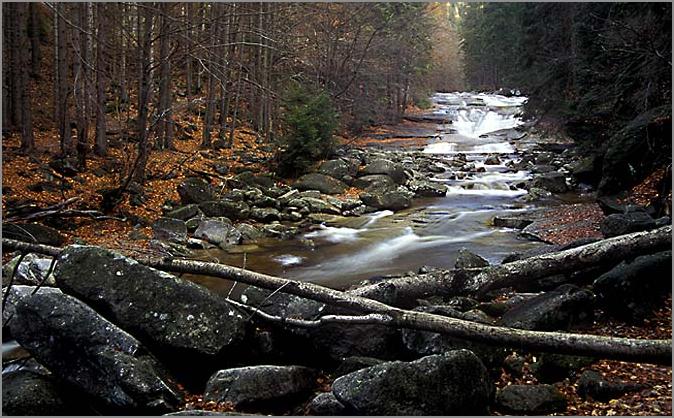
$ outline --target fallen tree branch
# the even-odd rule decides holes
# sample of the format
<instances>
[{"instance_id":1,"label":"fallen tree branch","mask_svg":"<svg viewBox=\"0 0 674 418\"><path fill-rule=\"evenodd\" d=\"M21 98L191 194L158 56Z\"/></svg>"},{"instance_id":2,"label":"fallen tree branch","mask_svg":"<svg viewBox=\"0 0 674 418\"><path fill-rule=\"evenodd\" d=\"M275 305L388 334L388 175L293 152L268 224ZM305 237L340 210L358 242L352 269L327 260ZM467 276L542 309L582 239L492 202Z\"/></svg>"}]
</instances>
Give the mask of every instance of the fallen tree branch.
<instances>
[{"instance_id":1,"label":"fallen tree branch","mask_svg":"<svg viewBox=\"0 0 674 418\"><path fill-rule=\"evenodd\" d=\"M507 287L517 287L520 282L530 282L537 279L571 271L575 271L603 264L618 263L623 260L650 253L671 249L672 239L672 226L666 226L653 230L613 237L567 250L546 254L495 266L488 267L467 282L466 287L466 292L482 296L489 291Z\"/></svg>"},{"instance_id":2,"label":"fallen tree branch","mask_svg":"<svg viewBox=\"0 0 674 418\"><path fill-rule=\"evenodd\" d=\"M380 302L310 283L285 279L226 265L199 261L167 258L163 259L139 259L138 262L157 269L177 273L199 274L236 281L267 289L275 290L283 286L283 292L348 309L356 313L385 315L392 320L376 322L381 325L435 332L458 338L494 345L545 352L598 357L606 359L671 365L671 340L650 340L555 332L532 331L488 325L422 312L399 309ZM56 255L63 251L59 248L4 239L2 244L7 248Z\"/></svg>"}]
</instances>

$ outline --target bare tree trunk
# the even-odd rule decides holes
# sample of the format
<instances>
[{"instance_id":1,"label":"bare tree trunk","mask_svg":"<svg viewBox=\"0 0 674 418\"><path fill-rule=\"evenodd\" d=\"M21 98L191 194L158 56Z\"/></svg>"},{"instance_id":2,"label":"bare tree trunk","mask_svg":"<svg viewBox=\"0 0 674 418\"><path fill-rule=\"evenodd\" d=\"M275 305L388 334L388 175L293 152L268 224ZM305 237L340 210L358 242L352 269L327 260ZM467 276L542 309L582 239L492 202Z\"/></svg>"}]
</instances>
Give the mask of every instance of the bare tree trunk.
<instances>
[{"instance_id":1,"label":"bare tree trunk","mask_svg":"<svg viewBox=\"0 0 674 418\"><path fill-rule=\"evenodd\" d=\"M218 83L218 78L216 75L216 57L214 53L208 59L208 65L206 66L208 70L208 91L206 101L206 111L204 117L204 126L201 147L208 148L212 147L211 132L213 125L216 102L215 94L216 88L216 83ZM220 22L218 20L220 8L221 4L212 4L210 16L211 20L209 31L211 39L211 45L210 52L216 51L219 35Z\"/></svg>"},{"instance_id":2,"label":"bare tree trunk","mask_svg":"<svg viewBox=\"0 0 674 418\"><path fill-rule=\"evenodd\" d=\"M171 72L169 51L170 43L170 37L171 25L170 27L171 16L169 16L170 8L170 3L160 3L161 17L160 52L160 71L158 116L158 128L157 145L159 149L173 149L173 129L171 91Z\"/></svg>"},{"instance_id":3,"label":"bare tree trunk","mask_svg":"<svg viewBox=\"0 0 674 418\"><path fill-rule=\"evenodd\" d=\"M89 84L88 79L89 75L87 58L89 46L87 33L78 31L76 34L79 41L79 55L77 64L78 70L76 71L77 77L77 95L76 102L78 107L77 128L77 151L79 168L84 169L86 166L86 158L88 143L89 107ZM78 4L79 27L86 31L88 28L88 13L89 3L84 2Z\"/></svg>"},{"instance_id":4,"label":"bare tree trunk","mask_svg":"<svg viewBox=\"0 0 674 418\"><path fill-rule=\"evenodd\" d=\"M39 68L41 57L40 50L39 27L39 17L37 13L37 3L31 2L29 4L30 22L29 26L30 30L31 65L31 76L35 78L39 78Z\"/></svg>"},{"instance_id":5,"label":"bare tree trunk","mask_svg":"<svg viewBox=\"0 0 674 418\"><path fill-rule=\"evenodd\" d=\"M138 92L138 153L136 165L133 174L133 180L142 184L145 180L145 171L149 154L148 110L148 106L151 84L151 43L153 16L150 8L144 8L138 7L138 34L139 64L140 70Z\"/></svg>"},{"instance_id":6,"label":"bare tree trunk","mask_svg":"<svg viewBox=\"0 0 674 418\"><path fill-rule=\"evenodd\" d=\"M29 6L25 3L21 3L17 5L17 13L15 17L18 22L17 32L18 34L17 54L16 58L18 69L18 80L20 111L21 137L21 150L25 152L30 152L35 148L32 127L32 109L29 96L27 91L28 85L28 74L26 70L29 62L28 58L29 44L27 22L27 14Z\"/></svg>"},{"instance_id":7,"label":"bare tree trunk","mask_svg":"<svg viewBox=\"0 0 674 418\"><path fill-rule=\"evenodd\" d=\"M173 272L205 275L240 282L259 287L302 297L345 309L362 315L342 317L342 322L364 324L371 324L439 333L462 339L493 345L564 354L588 356L627 361L672 365L672 340L650 340L555 332L532 331L495 326L432 314L395 308L383 303L307 282L293 281L216 263L168 258L138 259L142 264L161 270ZM3 238L3 247L25 251L31 251L57 256L63 250L59 248L22 242ZM337 316L329 315L325 323L340 322ZM293 325L303 325L297 320Z\"/></svg>"},{"instance_id":8,"label":"bare tree trunk","mask_svg":"<svg viewBox=\"0 0 674 418\"><path fill-rule=\"evenodd\" d=\"M193 59L190 52L191 47L190 43L193 38L193 3L186 3L185 5L186 13L186 24L187 28L186 33L186 38L183 45L184 49L186 70L186 97L189 103L194 92L193 81Z\"/></svg>"},{"instance_id":9,"label":"bare tree trunk","mask_svg":"<svg viewBox=\"0 0 674 418\"><path fill-rule=\"evenodd\" d=\"M101 156L106 155L107 149L105 106L106 101L105 92L104 54L106 48L107 28L105 22L107 18L105 11L106 4L102 3L96 3L97 33L98 38L96 52L96 78L97 88L96 123L95 154Z\"/></svg>"},{"instance_id":10,"label":"bare tree trunk","mask_svg":"<svg viewBox=\"0 0 674 418\"><path fill-rule=\"evenodd\" d=\"M66 12L68 5L63 3L56 3L56 9L59 15L58 20L58 77L57 81L58 97L58 118L61 152L64 156L70 154L72 150L72 131L70 125L70 120L68 106L68 87L69 83L68 78L68 59L67 34L66 23L62 17Z\"/></svg>"}]
</instances>

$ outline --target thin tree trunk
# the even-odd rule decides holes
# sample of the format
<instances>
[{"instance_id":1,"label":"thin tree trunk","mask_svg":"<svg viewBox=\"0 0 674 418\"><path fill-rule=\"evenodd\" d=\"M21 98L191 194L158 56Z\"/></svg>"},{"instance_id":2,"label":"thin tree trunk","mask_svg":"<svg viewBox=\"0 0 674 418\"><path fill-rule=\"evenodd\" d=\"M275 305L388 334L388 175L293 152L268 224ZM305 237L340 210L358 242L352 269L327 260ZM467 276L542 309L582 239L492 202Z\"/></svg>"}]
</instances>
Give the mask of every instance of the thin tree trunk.
<instances>
[{"instance_id":1,"label":"thin tree trunk","mask_svg":"<svg viewBox=\"0 0 674 418\"><path fill-rule=\"evenodd\" d=\"M28 67L29 42L28 35L27 14L29 7L27 3L19 3L17 9L17 14L14 18L18 20L18 25L17 30L18 34L17 55L16 57L19 73L18 85L20 97L20 107L21 139L21 150L25 152L31 152L34 148L34 138L32 128L32 109L29 96L27 91L28 85L28 74L26 70Z\"/></svg>"},{"instance_id":2,"label":"thin tree trunk","mask_svg":"<svg viewBox=\"0 0 674 418\"><path fill-rule=\"evenodd\" d=\"M77 154L79 167L83 170L86 166L86 158L88 143L89 107L89 84L88 79L89 75L87 58L89 46L87 33L80 32L76 32L79 43L78 69L76 73L78 76L77 85L78 94L76 100L78 105L77 140ZM88 30L88 12L89 4L85 2L78 5L79 27L85 30Z\"/></svg>"},{"instance_id":3,"label":"thin tree trunk","mask_svg":"<svg viewBox=\"0 0 674 418\"><path fill-rule=\"evenodd\" d=\"M70 120L68 106L68 87L69 83L68 78L68 61L67 32L66 23L62 17L66 13L68 5L63 3L57 3L56 6L59 15L58 20L58 79L57 84L58 92L59 131L61 152L64 156L70 154L72 150L72 131L70 125Z\"/></svg>"},{"instance_id":4,"label":"thin tree trunk","mask_svg":"<svg viewBox=\"0 0 674 418\"><path fill-rule=\"evenodd\" d=\"M145 173L148 157L149 159L149 134L147 125L148 117L148 105L150 93L151 79L151 48L152 22L153 18L151 9L138 7L138 34L139 64L140 70L138 88L139 93L138 98L138 153L136 165L133 175L133 180L141 184L145 182Z\"/></svg>"},{"instance_id":5,"label":"thin tree trunk","mask_svg":"<svg viewBox=\"0 0 674 418\"><path fill-rule=\"evenodd\" d=\"M213 125L216 102L215 94L216 88L217 78L215 73L217 69L215 64L216 60L215 54L208 57L208 86L208 91L206 101L206 111L204 117L204 126L201 147L208 148L212 147L211 132ZM210 50L214 53L218 41L220 25L218 19L220 4L213 4L210 12L211 21L209 30L212 44Z\"/></svg>"},{"instance_id":6,"label":"thin tree trunk","mask_svg":"<svg viewBox=\"0 0 674 418\"><path fill-rule=\"evenodd\" d=\"M284 279L216 263L168 258L148 258L137 260L142 264L164 271L204 275L235 281L263 288L294 295L342 308L362 315L343 317L342 322L364 324L371 324L439 333L457 338L493 345L545 352L596 357L626 361L672 365L672 340L650 340L610 337L582 334L555 332L532 331L495 326L427 313L399 309L377 301L346 293L311 283ZM61 253L62 249L38 244L27 243L3 238L3 248L37 252L55 256ZM332 314L326 322L338 322Z\"/></svg>"},{"instance_id":7,"label":"thin tree trunk","mask_svg":"<svg viewBox=\"0 0 674 418\"><path fill-rule=\"evenodd\" d=\"M35 78L39 78L39 67L41 58L39 32L39 17L37 13L37 9L38 3L31 2L29 3L30 23L30 37L31 59L31 76Z\"/></svg>"},{"instance_id":8,"label":"thin tree trunk","mask_svg":"<svg viewBox=\"0 0 674 418\"><path fill-rule=\"evenodd\" d=\"M169 57L170 37L170 30L171 32L169 10L170 4L161 2L160 9L162 13L161 18L160 51L160 80L159 84L158 129L157 144L159 149L169 149L173 148L173 122L172 118L171 87L171 70Z\"/></svg>"},{"instance_id":9,"label":"thin tree trunk","mask_svg":"<svg viewBox=\"0 0 674 418\"><path fill-rule=\"evenodd\" d=\"M107 18L105 11L105 3L96 3L97 33L98 40L96 50L96 78L97 88L96 123L95 154L101 156L106 155L107 149L105 106L106 99L105 93L104 55L106 47L107 28L105 22Z\"/></svg>"}]
</instances>

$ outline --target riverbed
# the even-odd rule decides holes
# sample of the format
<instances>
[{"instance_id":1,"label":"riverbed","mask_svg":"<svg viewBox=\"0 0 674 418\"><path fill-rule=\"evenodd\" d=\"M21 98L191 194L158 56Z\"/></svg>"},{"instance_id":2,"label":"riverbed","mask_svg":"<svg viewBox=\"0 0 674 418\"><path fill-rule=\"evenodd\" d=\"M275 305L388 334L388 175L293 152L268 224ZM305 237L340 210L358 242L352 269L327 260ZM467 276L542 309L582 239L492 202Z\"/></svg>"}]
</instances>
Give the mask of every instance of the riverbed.
<instances>
[{"instance_id":1,"label":"riverbed","mask_svg":"<svg viewBox=\"0 0 674 418\"><path fill-rule=\"evenodd\" d=\"M265 240L254 246L236 248L236 252L209 250L207 258L265 273L340 288L355 284L364 279L416 271L422 266L452 268L459 250L464 247L497 264L509 253L530 249L543 244L518 237L518 230L492 227L490 222L494 216L522 212L534 209L542 203L527 203L523 198L528 192L515 186L532 175L527 171L516 171L508 167L510 161L515 161L536 144L516 129L524 123L521 117L522 106L528 98L479 93L437 93L431 97L433 107L428 111L432 118L443 122L425 126L418 130L419 136L429 138L423 146L388 149L390 152L421 153L433 156L448 170L432 179L447 185L448 191L445 197L416 199L412 207L400 212L382 211L335 221L289 240ZM460 154L464 155L467 162L481 172L470 172L462 178L457 178L449 163ZM204 277L191 278L218 292L228 292L232 284ZM498 156L499 164L484 164L488 156Z\"/></svg>"}]
</instances>

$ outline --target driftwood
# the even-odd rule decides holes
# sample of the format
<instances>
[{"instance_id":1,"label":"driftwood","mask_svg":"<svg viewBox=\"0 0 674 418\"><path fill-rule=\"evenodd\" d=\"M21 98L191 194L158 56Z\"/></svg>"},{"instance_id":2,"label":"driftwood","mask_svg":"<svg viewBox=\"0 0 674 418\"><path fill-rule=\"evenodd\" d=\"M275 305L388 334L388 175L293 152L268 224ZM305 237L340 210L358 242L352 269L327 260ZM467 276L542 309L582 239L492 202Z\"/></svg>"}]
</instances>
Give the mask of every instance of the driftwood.
<instances>
[{"instance_id":1,"label":"driftwood","mask_svg":"<svg viewBox=\"0 0 674 418\"><path fill-rule=\"evenodd\" d=\"M650 253L670 249L672 241L672 226L666 226L655 230L633 233L606 239L567 250L546 254L487 268L470 280L466 287L467 292L480 296L489 291L512 286L516 287L521 281L530 281L570 271L576 271L599 265L616 264L623 260Z\"/></svg>"},{"instance_id":2,"label":"driftwood","mask_svg":"<svg viewBox=\"0 0 674 418\"><path fill-rule=\"evenodd\" d=\"M671 340L649 340L554 332L531 331L488 325L421 312L410 311L393 307L378 301L328 288L315 284L284 279L222 264L167 258L163 259L138 259L140 263L161 270L177 273L187 273L204 275L231 280L259 287L287 293L344 308L365 316L354 320L351 316L340 319L333 316L328 322L365 323L435 332L482 343L538 351L599 357L607 359L664 364L671 365ZM62 252L60 248L3 239L4 248L42 253L55 256ZM662 233L661 229L654 234Z\"/></svg>"},{"instance_id":3,"label":"driftwood","mask_svg":"<svg viewBox=\"0 0 674 418\"><path fill-rule=\"evenodd\" d=\"M6 218L4 222L13 222L40 219L57 216L61 218L66 217L88 217L97 220L116 220L123 221L126 219L110 216L105 216L102 212L95 210L91 210L65 209L66 206L80 199L79 197L73 197L57 204L42 208L34 207L30 213L25 213L20 215L16 215Z\"/></svg>"}]
</instances>

